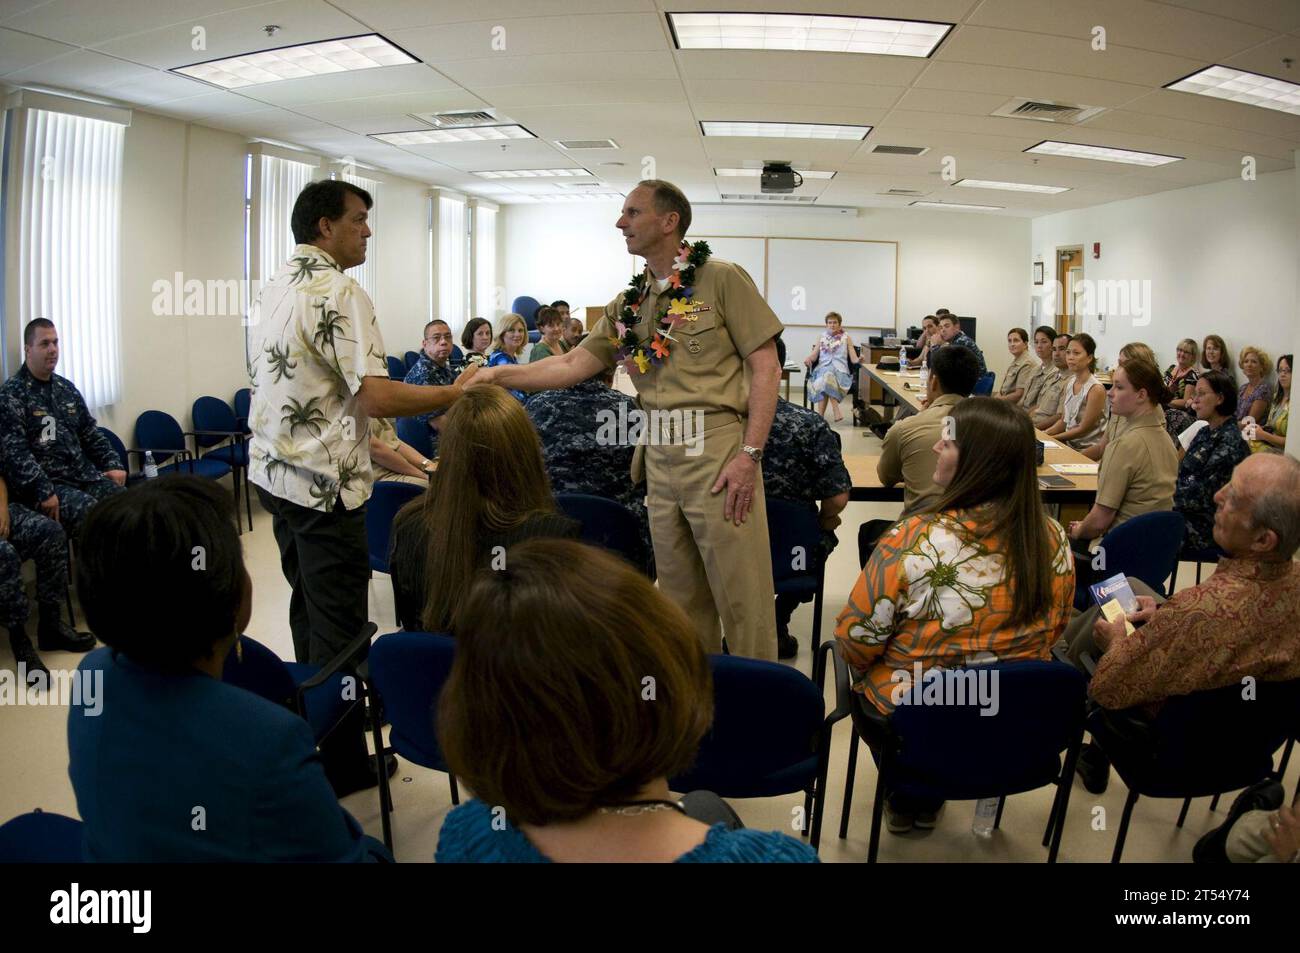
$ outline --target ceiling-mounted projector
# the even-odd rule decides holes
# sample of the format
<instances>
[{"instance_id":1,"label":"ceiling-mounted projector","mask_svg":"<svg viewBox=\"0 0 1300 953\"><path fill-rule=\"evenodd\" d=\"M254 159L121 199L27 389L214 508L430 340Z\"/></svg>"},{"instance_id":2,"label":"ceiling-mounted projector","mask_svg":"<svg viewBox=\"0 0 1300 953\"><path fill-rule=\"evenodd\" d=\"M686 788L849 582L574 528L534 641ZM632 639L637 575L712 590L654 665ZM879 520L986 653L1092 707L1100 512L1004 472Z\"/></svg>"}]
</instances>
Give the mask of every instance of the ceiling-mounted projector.
<instances>
[{"instance_id":1,"label":"ceiling-mounted projector","mask_svg":"<svg viewBox=\"0 0 1300 953\"><path fill-rule=\"evenodd\" d=\"M780 194L789 194L803 184L803 177L792 169L788 163L766 163L762 169L760 183L760 189L762 193Z\"/></svg>"}]
</instances>

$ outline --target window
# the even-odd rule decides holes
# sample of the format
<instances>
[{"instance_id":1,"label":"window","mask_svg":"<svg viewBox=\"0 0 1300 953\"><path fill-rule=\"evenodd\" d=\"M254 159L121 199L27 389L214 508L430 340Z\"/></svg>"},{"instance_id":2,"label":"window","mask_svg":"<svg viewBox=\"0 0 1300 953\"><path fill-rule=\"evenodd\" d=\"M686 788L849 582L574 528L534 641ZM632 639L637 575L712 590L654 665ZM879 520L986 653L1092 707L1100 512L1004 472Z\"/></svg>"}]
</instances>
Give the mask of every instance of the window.
<instances>
[{"instance_id":1,"label":"window","mask_svg":"<svg viewBox=\"0 0 1300 953\"><path fill-rule=\"evenodd\" d=\"M258 196L258 249L259 279L264 282L269 281L288 260L296 246L291 227L292 210L299 194L312 180L316 167L306 163L289 160L262 153L260 157L260 184Z\"/></svg>"},{"instance_id":2,"label":"window","mask_svg":"<svg viewBox=\"0 0 1300 953\"><path fill-rule=\"evenodd\" d=\"M365 190L371 195L374 204L368 214L368 226L374 234L368 239L366 261L361 265L348 270L348 274L355 278L365 291L377 309L377 259L379 232L378 223L378 213L380 205L380 182L359 176L345 173L338 177Z\"/></svg>"},{"instance_id":3,"label":"window","mask_svg":"<svg viewBox=\"0 0 1300 953\"><path fill-rule=\"evenodd\" d=\"M503 311L498 296L496 277L496 230L497 212L496 208L478 202L474 209L475 266L477 273L475 277L475 297L473 310L475 315L484 317L495 324L496 319Z\"/></svg>"},{"instance_id":4,"label":"window","mask_svg":"<svg viewBox=\"0 0 1300 953\"><path fill-rule=\"evenodd\" d=\"M76 385L92 410L112 404L121 397L119 270L119 234L124 128L123 124L39 109L25 109L17 117L14 142L21 184L18 205L19 313L23 324L38 316L54 321L63 345L58 371Z\"/></svg>"},{"instance_id":5,"label":"window","mask_svg":"<svg viewBox=\"0 0 1300 953\"><path fill-rule=\"evenodd\" d=\"M467 218L465 200L439 192L437 199L437 261L438 317L448 322L453 329L462 328L468 319L468 295L466 241Z\"/></svg>"}]
</instances>

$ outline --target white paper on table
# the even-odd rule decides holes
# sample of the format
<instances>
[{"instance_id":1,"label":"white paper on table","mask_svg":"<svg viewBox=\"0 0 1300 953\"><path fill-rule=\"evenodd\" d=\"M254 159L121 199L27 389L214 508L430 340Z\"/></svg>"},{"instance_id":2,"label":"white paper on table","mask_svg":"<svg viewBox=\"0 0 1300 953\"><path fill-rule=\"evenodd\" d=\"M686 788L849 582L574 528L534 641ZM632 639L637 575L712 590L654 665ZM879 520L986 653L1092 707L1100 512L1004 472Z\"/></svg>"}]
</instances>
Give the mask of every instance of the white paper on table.
<instances>
[{"instance_id":1,"label":"white paper on table","mask_svg":"<svg viewBox=\"0 0 1300 953\"><path fill-rule=\"evenodd\" d=\"M1089 463L1085 464L1077 463L1070 464L1051 464L1051 468L1057 472L1062 474L1073 475L1093 475L1098 473L1099 463Z\"/></svg>"},{"instance_id":2,"label":"white paper on table","mask_svg":"<svg viewBox=\"0 0 1300 953\"><path fill-rule=\"evenodd\" d=\"M1043 440L1039 442L1041 442L1045 449L1060 449L1060 444L1052 440Z\"/></svg>"}]
</instances>

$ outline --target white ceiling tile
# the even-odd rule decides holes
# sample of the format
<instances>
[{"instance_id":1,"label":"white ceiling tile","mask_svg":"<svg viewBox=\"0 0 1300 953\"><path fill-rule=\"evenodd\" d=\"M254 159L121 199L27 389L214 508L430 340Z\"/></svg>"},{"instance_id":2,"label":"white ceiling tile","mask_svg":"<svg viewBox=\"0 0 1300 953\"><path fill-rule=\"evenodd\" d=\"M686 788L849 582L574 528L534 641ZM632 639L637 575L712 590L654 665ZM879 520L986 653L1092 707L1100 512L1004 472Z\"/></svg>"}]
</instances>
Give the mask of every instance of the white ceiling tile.
<instances>
[{"instance_id":1,"label":"white ceiling tile","mask_svg":"<svg viewBox=\"0 0 1300 953\"><path fill-rule=\"evenodd\" d=\"M746 80L689 80L686 84L687 91L693 101L707 101L715 103L743 103L836 106L887 108L895 104L901 95L906 92L906 87L839 83L766 82Z\"/></svg>"},{"instance_id":2,"label":"white ceiling tile","mask_svg":"<svg viewBox=\"0 0 1300 953\"><path fill-rule=\"evenodd\" d=\"M1220 126L1165 117L1158 117L1125 110L1115 110L1103 113L1089 120L1085 125L1088 129L1104 129L1155 136L1177 142L1185 142L1233 149L1244 153L1255 153L1288 159L1297 146L1293 141L1240 130L1227 130Z\"/></svg>"},{"instance_id":3,"label":"white ceiling tile","mask_svg":"<svg viewBox=\"0 0 1300 953\"><path fill-rule=\"evenodd\" d=\"M1300 35L1287 34L1276 37L1272 40L1252 49L1221 60L1221 65L1229 66L1300 84ZM1290 68L1283 62L1286 58L1292 60ZM1300 11L1300 1L1295 6Z\"/></svg>"},{"instance_id":4,"label":"white ceiling tile","mask_svg":"<svg viewBox=\"0 0 1300 953\"><path fill-rule=\"evenodd\" d=\"M488 103L457 87L437 91L402 93L350 99L338 99L294 106L295 111L314 118L352 128L354 123L387 124L385 129L368 128L363 131L395 131L401 128L420 128L423 123L412 118L412 114L421 113L487 109ZM503 119L513 119L502 114Z\"/></svg>"},{"instance_id":5,"label":"white ceiling tile","mask_svg":"<svg viewBox=\"0 0 1300 953\"><path fill-rule=\"evenodd\" d=\"M1019 68L932 61L927 69L918 79L914 86L922 88L998 93L1006 96L1099 106L1118 106L1151 91L1147 86Z\"/></svg>"},{"instance_id":6,"label":"white ceiling tile","mask_svg":"<svg viewBox=\"0 0 1300 953\"><path fill-rule=\"evenodd\" d=\"M910 85L924 70L929 60L902 57L810 52L685 50L677 54L683 77L689 80L749 80L769 82L779 81L825 83L870 84L899 87Z\"/></svg>"},{"instance_id":7,"label":"white ceiling tile","mask_svg":"<svg viewBox=\"0 0 1300 953\"><path fill-rule=\"evenodd\" d=\"M1264 28L1281 31L1291 31L1300 30L1300 6L1292 0L1163 0L1173 5L1209 14L1219 15Z\"/></svg>"},{"instance_id":8,"label":"white ceiling tile","mask_svg":"<svg viewBox=\"0 0 1300 953\"><path fill-rule=\"evenodd\" d=\"M489 57L440 65L440 71L456 82L471 88L531 84L578 83L604 77L633 77L646 80L677 79L677 74L672 54L665 52L642 52L638 53L597 53L589 55L553 54L499 58Z\"/></svg>"},{"instance_id":9,"label":"white ceiling tile","mask_svg":"<svg viewBox=\"0 0 1300 953\"><path fill-rule=\"evenodd\" d=\"M663 52L672 49L661 17L652 13L629 14L589 14L570 16L531 17L511 20L485 19L398 31L388 36L392 41L427 62L436 65L470 59L500 59L558 53L586 55L601 52Z\"/></svg>"},{"instance_id":10,"label":"white ceiling tile","mask_svg":"<svg viewBox=\"0 0 1300 953\"><path fill-rule=\"evenodd\" d=\"M644 104L686 101L686 93L677 79L642 81L621 80L613 81L595 81L560 84L532 84L477 87L480 95L494 106L508 110L525 106L542 106L556 104L574 105L639 107Z\"/></svg>"},{"instance_id":11,"label":"white ceiling tile","mask_svg":"<svg viewBox=\"0 0 1300 953\"><path fill-rule=\"evenodd\" d=\"M1123 105L1126 111L1207 123L1227 129L1236 129L1300 141L1300 117L1261 108L1178 91L1160 89Z\"/></svg>"},{"instance_id":12,"label":"white ceiling tile","mask_svg":"<svg viewBox=\"0 0 1300 953\"><path fill-rule=\"evenodd\" d=\"M335 5L365 21L377 29L402 29L486 19L495 21L544 16L564 16L574 13L574 0L477 0L472 5L454 0L342 0L334 0ZM595 14L637 12L650 13L655 11L655 0L582 0L583 12Z\"/></svg>"},{"instance_id":13,"label":"white ceiling tile","mask_svg":"<svg viewBox=\"0 0 1300 953\"><path fill-rule=\"evenodd\" d=\"M0 77L17 72L23 69L74 51L75 47L6 29L0 28Z\"/></svg>"},{"instance_id":14,"label":"white ceiling tile","mask_svg":"<svg viewBox=\"0 0 1300 953\"><path fill-rule=\"evenodd\" d=\"M7 18L4 26L75 45L86 46L109 39L157 29L170 24L193 23L214 12L248 6L248 0L169 0L165 5L137 0L122 0L115 2L100 0L53 0Z\"/></svg>"}]
</instances>

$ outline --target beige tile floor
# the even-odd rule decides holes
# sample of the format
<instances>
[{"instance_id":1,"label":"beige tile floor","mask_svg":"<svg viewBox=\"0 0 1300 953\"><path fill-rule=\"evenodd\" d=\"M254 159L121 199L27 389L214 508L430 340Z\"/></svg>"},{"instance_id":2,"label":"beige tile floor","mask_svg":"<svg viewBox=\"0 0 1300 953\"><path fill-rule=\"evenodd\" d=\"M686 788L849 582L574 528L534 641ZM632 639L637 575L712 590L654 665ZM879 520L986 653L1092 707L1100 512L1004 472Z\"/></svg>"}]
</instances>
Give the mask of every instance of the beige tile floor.
<instances>
[{"instance_id":1,"label":"beige tile floor","mask_svg":"<svg viewBox=\"0 0 1300 953\"><path fill-rule=\"evenodd\" d=\"M0 820L36 808L76 815L76 805L67 776L66 709L22 706L0 709ZM881 862L1044 861L1047 852L1039 845L1054 789L1047 788L1008 799L1000 830L989 840L979 839L970 832L973 802L950 803L935 831L898 836L882 833ZM393 783L396 811L393 820L397 859L404 861L431 861L442 819L451 805L446 776L402 762ZM1209 798L1194 801L1183 830L1175 827L1180 802L1143 799L1136 806L1125 850L1126 861L1187 862L1197 837L1221 822L1232 798L1226 795L1215 814L1209 811ZM844 720L834 733L821 853L824 862L863 862L866 856L875 779L875 769L865 748L859 753L858 772L847 839L837 838L849 742L849 724ZM281 573L268 515L254 507L255 530L243 536L246 557L255 587L255 604L249 634L291 659L292 645L287 626L289 591ZM1114 774L1108 791L1100 797L1091 795L1075 780L1060 855L1061 862L1107 861L1127 792ZM900 505L851 503L845 513L840 542L827 569L822 633L828 638L856 574L856 527L866 519L896 516ZM733 803L748 827L791 831L795 809L802 807L802 796L739 800ZM386 577L376 575L370 587L370 616L383 632L394 629L392 589ZM342 802L370 834L381 835L376 791L354 793ZM790 630L800 638L800 654L789 664L810 673L810 603L797 610ZM874 435L845 423L837 425L847 453L873 452L880 446ZM46 657L53 668L75 667L79 657L60 652ZM1294 791L1300 772L1300 755L1294 757L1286 779L1288 793ZM0 668L14 666L6 640L0 639ZM1179 571L1184 585L1194 578L1190 563Z\"/></svg>"}]
</instances>

